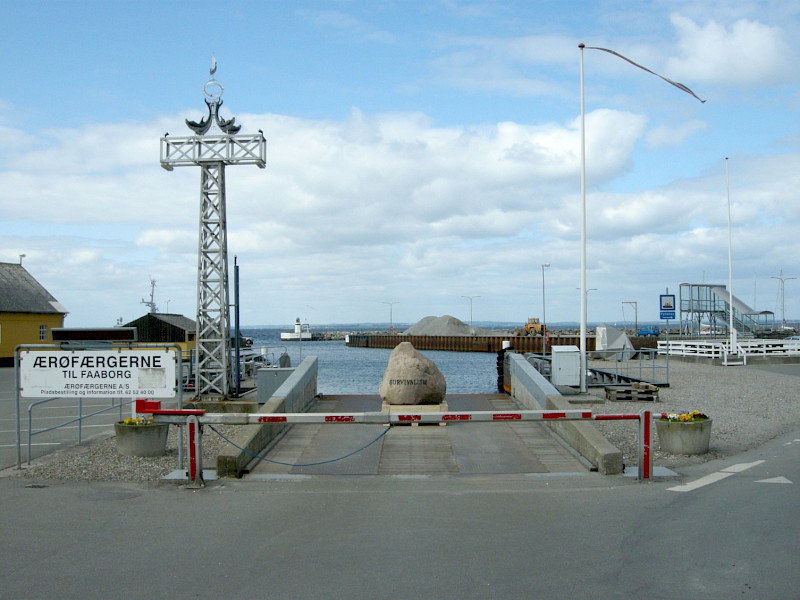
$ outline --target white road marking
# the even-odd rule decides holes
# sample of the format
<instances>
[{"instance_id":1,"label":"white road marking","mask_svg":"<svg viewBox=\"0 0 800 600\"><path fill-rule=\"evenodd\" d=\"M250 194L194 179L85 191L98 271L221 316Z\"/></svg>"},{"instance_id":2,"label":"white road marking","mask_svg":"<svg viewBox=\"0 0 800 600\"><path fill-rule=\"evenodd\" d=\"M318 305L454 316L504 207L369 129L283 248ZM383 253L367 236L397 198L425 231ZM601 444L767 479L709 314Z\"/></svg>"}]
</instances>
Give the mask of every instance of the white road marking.
<instances>
[{"instance_id":1,"label":"white road marking","mask_svg":"<svg viewBox=\"0 0 800 600\"><path fill-rule=\"evenodd\" d=\"M689 483L669 488L668 491L681 492L685 492L692 491L699 488L724 479L733 475L735 473L716 472Z\"/></svg>"},{"instance_id":2,"label":"white road marking","mask_svg":"<svg viewBox=\"0 0 800 600\"><path fill-rule=\"evenodd\" d=\"M788 479L782 476L761 480L757 480L756 483L767 483L788 484L793 483Z\"/></svg>"},{"instance_id":3,"label":"white road marking","mask_svg":"<svg viewBox=\"0 0 800 600\"><path fill-rule=\"evenodd\" d=\"M750 463L742 463L729 466L718 472L712 473L692 482L669 488L666 490L677 492L688 492L722 480L730 476L744 471L748 469L766 462L764 460L760 460Z\"/></svg>"},{"instance_id":4,"label":"white road marking","mask_svg":"<svg viewBox=\"0 0 800 600\"><path fill-rule=\"evenodd\" d=\"M760 460L750 463L742 463L730 466L723 469L722 468L722 472L731 473L738 473L746 470L752 467L757 466L765 462L764 460Z\"/></svg>"}]
</instances>

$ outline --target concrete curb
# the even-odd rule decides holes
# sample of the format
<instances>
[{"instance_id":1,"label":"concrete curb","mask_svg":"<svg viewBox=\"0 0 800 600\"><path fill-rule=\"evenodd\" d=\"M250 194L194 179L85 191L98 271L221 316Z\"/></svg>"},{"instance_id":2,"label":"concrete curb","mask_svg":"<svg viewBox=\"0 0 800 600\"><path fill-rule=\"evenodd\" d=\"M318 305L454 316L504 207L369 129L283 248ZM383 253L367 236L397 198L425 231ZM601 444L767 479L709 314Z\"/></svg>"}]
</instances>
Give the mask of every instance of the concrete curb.
<instances>
[{"instance_id":1,"label":"concrete curb","mask_svg":"<svg viewBox=\"0 0 800 600\"><path fill-rule=\"evenodd\" d=\"M623 459L622 452L609 442L598 430L592 422L582 421L560 421L547 424L550 428L581 455L597 468L600 473L608 475L621 474L623 470ZM575 408L563 395L547 395L546 410L566 410Z\"/></svg>"},{"instance_id":2,"label":"concrete curb","mask_svg":"<svg viewBox=\"0 0 800 600\"><path fill-rule=\"evenodd\" d=\"M241 431L232 437L232 442L244 451L232 446L229 451L217 456L217 477L241 477L248 464L271 442L289 426L285 424L271 423L260 425L243 425ZM302 412L312 403L317 393L317 357L306 357L275 393L257 412L265 414L287 412Z\"/></svg>"},{"instance_id":3,"label":"concrete curb","mask_svg":"<svg viewBox=\"0 0 800 600\"><path fill-rule=\"evenodd\" d=\"M558 421L547 424L552 430L577 452L598 469L600 473L608 475L623 473L623 461L622 452L610 443L599 431L592 422L582 421ZM517 353L510 353L508 357L512 396L526 408L536 410L565 410L574 409L569 400L565 397L521 355Z\"/></svg>"}]
</instances>

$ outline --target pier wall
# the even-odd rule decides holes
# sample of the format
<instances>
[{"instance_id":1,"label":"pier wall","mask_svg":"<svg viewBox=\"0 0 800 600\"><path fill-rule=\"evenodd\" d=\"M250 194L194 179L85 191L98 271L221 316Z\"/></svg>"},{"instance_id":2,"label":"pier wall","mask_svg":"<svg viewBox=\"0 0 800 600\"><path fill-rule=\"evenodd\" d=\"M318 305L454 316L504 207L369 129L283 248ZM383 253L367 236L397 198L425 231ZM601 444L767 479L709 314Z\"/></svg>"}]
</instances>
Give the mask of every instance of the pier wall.
<instances>
[{"instance_id":1,"label":"pier wall","mask_svg":"<svg viewBox=\"0 0 800 600\"><path fill-rule=\"evenodd\" d=\"M402 342L408 341L418 350L438 350L472 352L497 352L501 350L503 341L509 341L513 349L518 352L525 352L542 353L543 338L539 336L517 336L513 335L469 336L464 335L448 336L392 334L349 334L345 345L351 347L374 348L386 348L393 349ZM580 335L552 335L549 339L548 347L569 345L574 346L580 346ZM595 351L595 335L587 335L587 351Z\"/></svg>"},{"instance_id":2,"label":"pier wall","mask_svg":"<svg viewBox=\"0 0 800 600\"><path fill-rule=\"evenodd\" d=\"M519 353L507 353L509 383L512 397L525 408L531 410L567 410L575 408L570 403L568 397L564 396ZM591 421L554 421L547 426L597 469L601 473L609 475L623 473L622 452L611 444L599 431Z\"/></svg>"},{"instance_id":3,"label":"pier wall","mask_svg":"<svg viewBox=\"0 0 800 600\"><path fill-rule=\"evenodd\" d=\"M257 412L262 413L303 412L313 401L317 393L318 358L314 356L303 359L300 363ZM249 463L253 460L253 456L261 452L288 427L285 423L268 423L270 424L244 425L233 439L234 443L245 451L232 446L217 458L217 477L240 477Z\"/></svg>"},{"instance_id":4,"label":"pier wall","mask_svg":"<svg viewBox=\"0 0 800 600\"><path fill-rule=\"evenodd\" d=\"M558 395L559 391L537 370L527 361L523 355L515 352L510 352L506 354L508 362L509 387L511 395L527 410L546 410L548 395Z\"/></svg>"}]
</instances>

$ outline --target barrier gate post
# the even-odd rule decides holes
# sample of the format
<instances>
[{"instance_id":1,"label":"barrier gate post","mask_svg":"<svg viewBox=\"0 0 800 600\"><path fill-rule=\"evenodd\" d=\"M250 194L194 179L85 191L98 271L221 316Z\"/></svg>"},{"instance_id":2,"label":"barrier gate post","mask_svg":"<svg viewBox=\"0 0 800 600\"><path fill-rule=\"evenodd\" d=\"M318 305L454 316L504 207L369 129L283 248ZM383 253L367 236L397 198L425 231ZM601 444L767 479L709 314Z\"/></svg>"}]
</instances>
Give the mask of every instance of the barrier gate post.
<instances>
[{"instance_id":1,"label":"barrier gate post","mask_svg":"<svg viewBox=\"0 0 800 600\"><path fill-rule=\"evenodd\" d=\"M189 415L186 420L189 442L189 456L188 487L193 488L199 488L204 486L202 467L202 435L198 418L196 415Z\"/></svg>"},{"instance_id":2,"label":"barrier gate post","mask_svg":"<svg viewBox=\"0 0 800 600\"><path fill-rule=\"evenodd\" d=\"M649 409L643 409L639 414L639 433L638 480L650 481L652 474L653 460L651 440L652 438L652 411Z\"/></svg>"}]
</instances>

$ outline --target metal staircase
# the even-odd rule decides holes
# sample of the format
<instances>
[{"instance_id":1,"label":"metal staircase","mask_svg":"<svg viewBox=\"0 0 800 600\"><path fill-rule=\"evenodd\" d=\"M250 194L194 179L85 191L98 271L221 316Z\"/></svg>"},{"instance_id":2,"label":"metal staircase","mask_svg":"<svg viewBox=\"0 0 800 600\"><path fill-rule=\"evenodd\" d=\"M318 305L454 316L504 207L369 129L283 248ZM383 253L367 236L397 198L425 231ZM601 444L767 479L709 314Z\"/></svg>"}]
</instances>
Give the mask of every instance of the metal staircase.
<instances>
[{"instance_id":1,"label":"metal staircase","mask_svg":"<svg viewBox=\"0 0 800 600\"><path fill-rule=\"evenodd\" d=\"M725 285L693 284L685 283L680 285L680 310L681 332L689 335L706 333L727 335L731 323L740 338L751 339L766 331L774 329L774 313L770 311L756 311L735 296L730 295ZM703 327L708 327L708 332L704 331Z\"/></svg>"}]
</instances>

